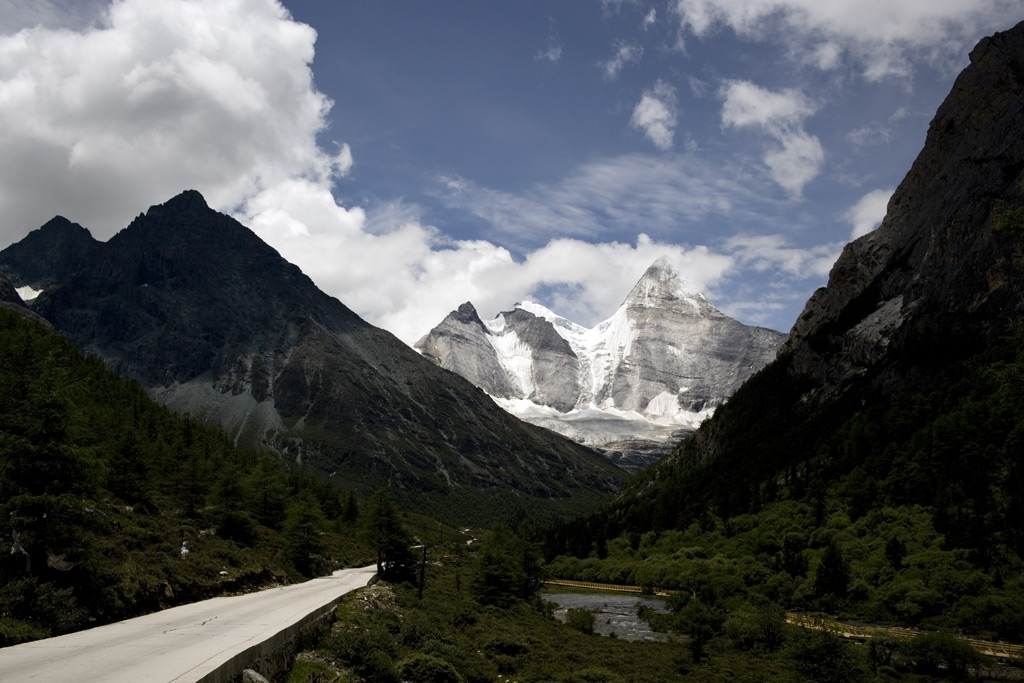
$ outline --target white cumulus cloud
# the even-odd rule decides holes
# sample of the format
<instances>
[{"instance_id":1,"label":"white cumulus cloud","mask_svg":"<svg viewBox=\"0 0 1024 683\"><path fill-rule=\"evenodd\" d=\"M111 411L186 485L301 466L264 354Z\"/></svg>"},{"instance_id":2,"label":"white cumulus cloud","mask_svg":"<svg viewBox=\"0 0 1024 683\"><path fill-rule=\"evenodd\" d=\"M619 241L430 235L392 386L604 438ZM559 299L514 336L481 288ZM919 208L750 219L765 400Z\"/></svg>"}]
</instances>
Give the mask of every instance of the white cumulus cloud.
<instances>
[{"instance_id":1,"label":"white cumulus cloud","mask_svg":"<svg viewBox=\"0 0 1024 683\"><path fill-rule=\"evenodd\" d=\"M770 136L776 144L765 149L764 160L769 169L771 177L794 198L800 197L804 187L820 173L825 157L820 141L804 129L804 121L816 111L816 107L799 91L789 89L777 92L762 88L748 81L728 81L720 91L724 101L721 116L723 125L727 127L758 129Z\"/></svg>"},{"instance_id":2,"label":"white cumulus cloud","mask_svg":"<svg viewBox=\"0 0 1024 683\"><path fill-rule=\"evenodd\" d=\"M906 75L911 71L910 60L923 59L951 72L963 66L968 51L980 35L1007 28L1021 17L1024 6L1020 0L888 0L884 2L852 2L845 0L674 0L670 6L679 23L681 33L702 37L719 27L727 27L744 38L761 41L782 42L802 61L818 64L823 69L835 69L843 54L848 55L866 80L873 80Z\"/></svg>"},{"instance_id":3,"label":"white cumulus cloud","mask_svg":"<svg viewBox=\"0 0 1024 683\"><path fill-rule=\"evenodd\" d=\"M646 136L661 150L667 150L672 147L674 132L677 122L677 99L675 91L671 85L659 80L652 88L647 89L635 107L631 118L630 125L643 131Z\"/></svg>"},{"instance_id":4,"label":"white cumulus cloud","mask_svg":"<svg viewBox=\"0 0 1024 683\"><path fill-rule=\"evenodd\" d=\"M372 323L384 327L408 343L414 343L460 304L471 300L483 316L490 317L524 299L540 300L566 317L590 326L612 313L644 270L660 256L668 256L692 286L705 290L717 284L733 265L733 257L702 247L691 248L659 242L639 233L634 245L619 242L591 243L569 237L552 240L516 261L508 250L485 240L452 240L436 229L411 218L380 233L367 231L365 211L340 207L326 186L299 179L280 184L248 201L238 217L289 260L298 264L324 291L333 294Z\"/></svg>"},{"instance_id":5,"label":"white cumulus cloud","mask_svg":"<svg viewBox=\"0 0 1024 683\"><path fill-rule=\"evenodd\" d=\"M856 239L872 231L880 224L886 213L889 200L894 192L894 188L874 190L866 194L844 213L844 218L851 224L851 240Z\"/></svg>"},{"instance_id":6,"label":"white cumulus cloud","mask_svg":"<svg viewBox=\"0 0 1024 683\"><path fill-rule=\"evenodd\" d=\"M186 188L199 189L216 207L231 208L262 189L292 177L328 178L345 173L352 163L351 151L344 144L329 152L316 145L316 134L323 129L331 101L315 89L310 66L316 34L309 26L295 22L277 0L233 0L227 3L198 0L118 0L93 22L76 31L39 25L0 37L0 176L0 209L7 230L23 233L60 212L106 237L125 225L141 208L164 200Z\"/></svg>"}]
</instances>

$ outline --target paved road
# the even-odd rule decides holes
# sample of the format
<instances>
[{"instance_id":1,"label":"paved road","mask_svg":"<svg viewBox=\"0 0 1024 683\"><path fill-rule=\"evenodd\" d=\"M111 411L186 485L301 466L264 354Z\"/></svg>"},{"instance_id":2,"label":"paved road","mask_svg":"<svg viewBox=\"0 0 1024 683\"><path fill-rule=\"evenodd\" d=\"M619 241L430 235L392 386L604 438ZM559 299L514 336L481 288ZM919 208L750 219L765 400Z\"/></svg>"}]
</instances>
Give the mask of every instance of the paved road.
<instances>
[{"instance_id":1,"label":"paved road","mask_svg":"<svg viewBox=\"0 0 1024 683\"><path fill-rule=\"evenodd\" d=\"M375 566L338 571L332 576L244 595L211 599L72 634L0 649L0 682L65 683L73 680L77 683L183 683L217 679L217 671L242 653L271 639L314 613L329 608L344 594L366 585L375 573Z\"/></svg>"}]
</instances>

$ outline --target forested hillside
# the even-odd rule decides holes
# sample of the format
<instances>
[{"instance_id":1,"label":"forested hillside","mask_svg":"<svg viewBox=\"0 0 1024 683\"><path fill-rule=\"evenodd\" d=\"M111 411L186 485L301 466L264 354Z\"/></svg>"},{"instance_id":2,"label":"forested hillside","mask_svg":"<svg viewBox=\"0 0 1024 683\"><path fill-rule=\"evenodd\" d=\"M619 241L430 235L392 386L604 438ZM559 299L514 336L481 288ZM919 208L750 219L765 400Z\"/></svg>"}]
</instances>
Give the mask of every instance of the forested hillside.
<instances>
[{"instance_id":1,"label":"forested hillside","mask_svg":"<svg viewBox=\"0 0 1024 683\"><path fill-rule=\"evenodd\" d=\"M288 580L372 557L354 538L355 500L347 500L336 486L318 484L296 472L286 472L277 458L236 448L221 431L175 415L153 403L139 385L125 382L106 370L101 361L81 355L71 342L37 321L8 310L0 311L0 525L12 551L0 556L0 646L60 633L226 592Z\"/></svg>"}]
</instances>

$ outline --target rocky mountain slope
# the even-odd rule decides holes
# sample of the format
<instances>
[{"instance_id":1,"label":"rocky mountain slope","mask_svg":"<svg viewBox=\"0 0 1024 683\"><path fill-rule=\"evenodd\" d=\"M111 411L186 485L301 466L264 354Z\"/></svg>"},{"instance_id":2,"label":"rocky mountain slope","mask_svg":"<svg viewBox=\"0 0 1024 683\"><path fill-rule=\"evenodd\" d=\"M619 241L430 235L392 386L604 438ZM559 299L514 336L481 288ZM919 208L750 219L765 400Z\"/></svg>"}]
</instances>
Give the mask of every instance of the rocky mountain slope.
<instances>
[{"instance_id":1,"label":"rocky mountain slope","mask_svg":"<svg viewBox=\"0 0 1024 683\"><path fill-rule=\"evenodd\" d=\"M621 504L653 526L676 525L710 507L726 515L750 508L763 492L816 490L818 497L843 477L854 478L847 491L852 507L902 503L932 506L939 531L993 548L985 533L1008 528L1024 540L1024 504L1018 492L1024 466L1018 434L1024 402L1016 382L1005 384L1024 353L1024 74L1024 23L981 41L931 123L923 150L890 200L887 215L877 230L847 245L831 272L828 284L812 296L776 361L752 378L700 431L633 486Z\"/></svg>"},{"instance_id":2,"label":"rocky mountain slope","mask_svg":"<svg viewBox=\"0 0 1024 683\"><path fill-rule=\"evenodd\" d=\"M310 279L237 221L211 210L197 191L187 191L162 205L152 207L104 244L95 241L81 228L58 217L0 254L0 270L17 286L42 290L31 306L85 350L101 358L120 375L138 380L157 400L175 409L225 426L239 444L267 446L313 469L337 476L342 485L369 490L389 481L397 500L451 519L484 521L518 515L541 516L584 509L616 491L625 475L592 451L512 418L466 381L429 363L393 336L364 322L342 303L318 290Z\"/></svg>"},{"instance_id":3,"label":"rocky mountain slope","mask_svg":"<svg viewBox=\"0 0 1024 683\"><path fill-rule=\"evenodd\" d=\"M0 309L8 310L25 318L32 319L42 323L47 326L50 324L36 314L26 305L16 289L7 277L0 275Z\"/></svg>"},{"instance_id":4,"label":"rocky mountain slope","mask_svg":"<svg viewBox=\"0 0 1024 683\"><path fill-rule=\"evenodd\" d=\"M483 322L470 302L462 305L415 345L417 349L438 365L457 372L487 392L513 414L589 445L635 449L637 445L622 442L663 442L685 430L693 430L733 393L749 376L772 360L786 336L771 330L743 325L717 310L703 295L690 289L666 259L659 259L644 273L615 314L592 329L585 328L555 314L537 303L525 302L491 320Z\"/></svg>"},{"instance_id":5,"label":"rocky mountain slope","mask_svg":"<svg viewBox=\"0 0 1024 683\"><path fill-rule=\"evenodd\" d=\"M610 507L560 528L549 536L548 557L572 552L588 581L629 576L632 583L679 587L716 608L737 599L730 584L789 610L846 614L851 619L973 634L1020 643L1024 634L1024 344L1024 23L981 41L933 120L923 149L894 195L879 230L848 245L832 270L827 287L812 296L779 357L740 388L720 410L662 461L640 473ZM920 656L912 648L901 665L907 667ZM609 552L603 568L589 558Z\"/></svg>"}]
</instances>

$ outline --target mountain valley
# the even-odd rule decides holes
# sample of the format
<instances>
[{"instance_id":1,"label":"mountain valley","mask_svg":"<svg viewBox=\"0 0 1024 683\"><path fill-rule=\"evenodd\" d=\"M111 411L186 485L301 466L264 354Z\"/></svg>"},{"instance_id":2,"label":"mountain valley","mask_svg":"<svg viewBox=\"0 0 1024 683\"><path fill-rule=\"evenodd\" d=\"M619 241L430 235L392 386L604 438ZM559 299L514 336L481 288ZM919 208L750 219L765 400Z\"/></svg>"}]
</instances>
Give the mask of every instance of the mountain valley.
<instances>
[{"instance_id":1,"label":"mountain valley","mask_svg":"<svg viewBox=\"0 0 1024 683\"><path fill-rule=\"evenodd\" d=\"M880 228L848 244L831 272L828 285L812 296L776 360L746 382L720 410L662 461L639 474L613 504L592 516L564 525L549 537L548 555L560 575L672 587L696 594L704 610L723 610L738 594L802 611L821 611L870 622L976 634L1018 643L1024 640L1024 453L1021 449L1024 357L1024 138L1020 135L1024 93L1024 26L982 40L932 122L923 150L892 198ZM967 677L967 665L946 660L940 668ZM906 646L900 667L924 668Z\"/></svg>"},{"instance_id":2,"label":"mountain valley","mask_svg":"<svg viewBox=\"0 0 1024 683\"><path fill-rule=\"evenodd\" d=\"M1024 22L982 40L934 116L921 152L892 196L880 227L848 243L788 334L737 323L688 286L667 259L654 262L610 319L585 329L528 300L488 321L467 301L418 342L417 351L360 318L235 219L211 209L194 189L152 207L105 243L60 216L0 253L0 519L11 550L0 558L0 648L219 594L287 582L376 559L383 579L340 604L335 623L311 630L289 680L618 683L635 680L826 682L1021 680L1019 647L997 660L983 656L969 638L1024 644ZM637 613L668 635L663 643L636 643L593 635L596 612L583 608L556 622L542 592L546 578L602 583L663 596L665 610ZM834 631L836 622L878 629L853 644Z\"/></svg>"}]
</instances>

